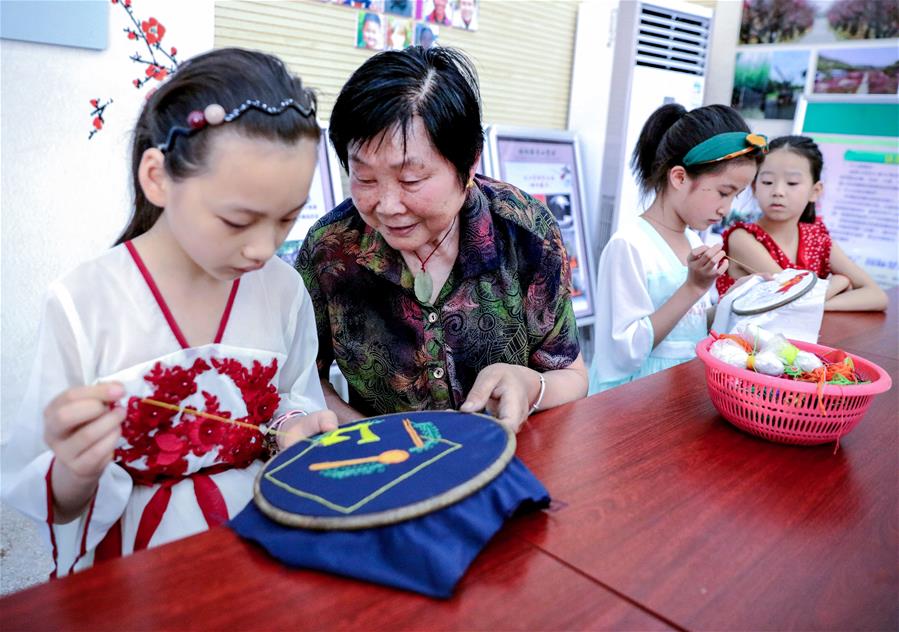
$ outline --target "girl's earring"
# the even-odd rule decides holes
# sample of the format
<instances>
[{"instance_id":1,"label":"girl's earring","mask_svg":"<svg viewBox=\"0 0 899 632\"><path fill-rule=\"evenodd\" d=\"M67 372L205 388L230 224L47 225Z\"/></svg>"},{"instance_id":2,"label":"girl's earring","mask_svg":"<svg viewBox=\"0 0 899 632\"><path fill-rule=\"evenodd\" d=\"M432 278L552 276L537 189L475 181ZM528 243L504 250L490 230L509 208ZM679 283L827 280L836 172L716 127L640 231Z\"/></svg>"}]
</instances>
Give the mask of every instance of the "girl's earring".
<instances>
[{"instance_id":1,"label":"girl's earring","mask_svg":"<svg viewBox=\"0 0 899 632\"><path fill-rule=\"evenodd\" d=\"M474 184L473 178L470 178L466 185L466 189L470 189L473 188Z\"/></svg>"}]
</instances>

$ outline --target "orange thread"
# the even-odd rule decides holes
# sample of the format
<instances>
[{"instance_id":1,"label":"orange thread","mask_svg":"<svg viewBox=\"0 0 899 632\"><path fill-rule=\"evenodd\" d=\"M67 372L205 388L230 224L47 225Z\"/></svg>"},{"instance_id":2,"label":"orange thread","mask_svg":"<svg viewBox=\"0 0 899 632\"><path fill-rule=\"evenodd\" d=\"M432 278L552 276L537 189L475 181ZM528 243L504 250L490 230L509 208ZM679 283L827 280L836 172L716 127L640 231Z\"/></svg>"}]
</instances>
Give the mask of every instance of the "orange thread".
<instances>
[{"instance_id":1,"label":"orange thread","mask_svg":"<svg viewBox=\"0 0 899 632\"><path fill-rule=\"evenodd\" d=\"M186 413L197 416L206 418L225 423L233 424L249 428L260 432L266 434L261 428L252 424L219 416L186 407L182 408L176 405L149 398L142 398L140 402L181 413ZM267 433L288 436L287 433L271 430Z\"/></svg>"},{"instance_id":2,"label":"orange thread","mask_svg":"<svg viewBox=\"0 0 899 632\"><path fill-rule=\"evenodd\" d=\"M858 378L853 369L846 361L827 364L825 366L817 368L810 372L806 372L796 377L796 380L807 382L817 382L817 387L818 407L822 413L826 414L826 410L823 404L822 396L825 384L829 382L839 375L852 382L857 383Z\"/></svg>"},{"instance_id":3,"label":"orange thread","mask_svg":"<svg viewBox=\"0 0 899 632\"><path fill-rule=\"evenodd\" d=\"M424 446L424 443L419 435L413 426L411 420L405 417L402 421L404 427L406 431L409 435L416 447L420 448Z\"/></svg>"},{"instance_id":4,"label":"orange thread","mask_svg":"<svg viewBox=\"0 0 899 632\"><path fill-rule=\"evenodd\" d=\"M742 347L748 354L753 354L753 348L746 340L739 336L734 334L719 334L718 338L722 338L732 340Z\"/></svg>"}]
</instances>

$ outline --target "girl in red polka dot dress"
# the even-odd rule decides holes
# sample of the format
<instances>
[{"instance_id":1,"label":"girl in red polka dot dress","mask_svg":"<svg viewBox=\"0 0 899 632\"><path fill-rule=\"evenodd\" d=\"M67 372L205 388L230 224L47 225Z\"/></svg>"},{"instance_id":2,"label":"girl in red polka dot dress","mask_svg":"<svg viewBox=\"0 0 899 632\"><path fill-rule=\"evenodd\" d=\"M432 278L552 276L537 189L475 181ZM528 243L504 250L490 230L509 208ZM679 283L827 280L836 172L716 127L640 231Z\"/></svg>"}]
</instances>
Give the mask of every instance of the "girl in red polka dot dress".
<instances>
[{"instance_id":1,"label":"girl in red polka dot dress","mask_svg":"<svg viewBox=\"0 0 899 632\"><path fill-rule=\"evenodd\" d=\"M886 308L887 296L863 269L852 261L831 238L827 229L815 212L815 203L824 190L821 175L823 160L820 150L810 138L799 136L786 136L774 139L753 183L753 190L764 215L754 224L738 222L723 234L725 251L732 257L728 271L719 277L715 285L722 296L738 279L753 272L776 273L786 268L803 269L815 272L821 279L830 279L824 309L835 311L878 311Z\"/></svg>"}]
</instances>

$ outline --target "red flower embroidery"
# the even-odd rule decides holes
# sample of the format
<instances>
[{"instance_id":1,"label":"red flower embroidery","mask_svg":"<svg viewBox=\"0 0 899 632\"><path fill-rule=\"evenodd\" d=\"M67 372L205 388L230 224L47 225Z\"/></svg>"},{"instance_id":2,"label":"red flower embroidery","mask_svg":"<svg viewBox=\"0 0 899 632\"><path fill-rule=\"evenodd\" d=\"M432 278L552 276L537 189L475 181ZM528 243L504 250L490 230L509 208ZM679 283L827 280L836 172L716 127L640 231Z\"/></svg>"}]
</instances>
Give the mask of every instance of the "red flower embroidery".
<instances>
[{"instance_id":1,"label":"red flower embroidery","mask_svg":"<svg viewBox=\"0 0 899 632\"><path fill-rule=\"evenodd\" d=\"M93 120L93 126L98 130L102 129L103 125L103 121L99 117L95 117Z\"/></svg>"},{"instance_id":2,"label":"red flower embroidery","mask_svg":"<svg viewBox=\"0 0 899 632\"><path fill-rule=\"evenodd\" d=\"M152 481L160 477L182 476L188 469L187 454L202 456L218 448L216 463L244 467L260 456L263 451L262 435L258 430L185 412L181 413L145 403L136 397L130 399L122 433L127 446L116 449L116 458L137 480ZM270 420L281 400L272 381L277 373L277 359L267 366L255 361L249 370L235 359L212 359L212 365L199 358L189 367L155 365L144 377L145 381L155 387L149 398L179 406L198 392L196 381L199 375L211 370L230 378L241 392L248 414L236 421L257 426ZM216 395L203 391L203 412L227 419L232 418L232 412L220 409L220 403Z\"/></svg>"},{"instance_id":3,"label":"red flower embroidery","mask_svg":"<svg viewBox=\"0 0 899 632\"><path fill-rule=\"evenodd\" d=\"M151 17L148 21L141 22L141 28L145 35L146 40L149 45L153 45L159 43L162 39L166 30L164 26L155 18Z\"/></svg>"}]
</instances>

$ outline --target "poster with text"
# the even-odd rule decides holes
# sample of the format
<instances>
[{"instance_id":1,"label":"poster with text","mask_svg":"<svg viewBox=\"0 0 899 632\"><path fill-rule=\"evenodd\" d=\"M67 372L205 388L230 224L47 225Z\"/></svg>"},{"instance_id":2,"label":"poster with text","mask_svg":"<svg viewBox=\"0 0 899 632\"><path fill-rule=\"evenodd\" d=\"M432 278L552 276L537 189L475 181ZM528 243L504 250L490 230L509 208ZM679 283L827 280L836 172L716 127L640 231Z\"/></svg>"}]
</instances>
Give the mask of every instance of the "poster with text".
<instances>
[{"instance_id":1,"label":"poster with text","mask_svg":"<svg viewBox=\"0 0 899 632\"><path fill-rule=\"evenodd\" d=\"M818 210L834 241L857 263L867 270L882 288L899 286L899 143L896 138L831 134L810 134L820 147L824 160L822 180L825 184L824 194L818 203Z\"/></svg>"},{"instance_id":2,"label":"poster with text","mask_svg":"<svg viewBox=\"0 0 899 632\"><path fill-rule=\"evenodd\" d=\"M499 137L496 142L499 161L499 179L515 186L542 201L550 210L558 223L570 263L572 282L572 301L576 318L593 316L592 293L592 272L589 267L584 229L585 225L583 203L579 195L579 186L574 141L516 140Z\"/></svg>"}]
</instances>

